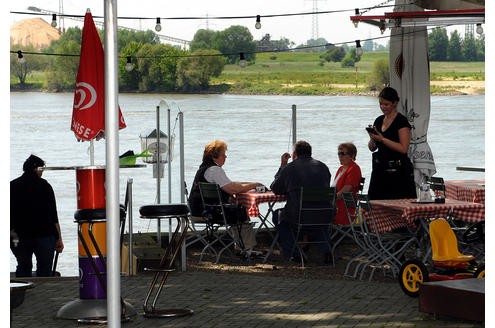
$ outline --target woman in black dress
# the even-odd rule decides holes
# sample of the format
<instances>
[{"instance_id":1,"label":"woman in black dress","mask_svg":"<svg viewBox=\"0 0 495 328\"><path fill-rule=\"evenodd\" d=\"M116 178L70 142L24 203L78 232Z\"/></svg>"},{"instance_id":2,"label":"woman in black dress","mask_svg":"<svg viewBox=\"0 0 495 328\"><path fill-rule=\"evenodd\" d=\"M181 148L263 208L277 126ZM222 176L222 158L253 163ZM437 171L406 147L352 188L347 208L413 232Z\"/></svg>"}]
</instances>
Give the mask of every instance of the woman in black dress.
<instances>
[{"instance_id":1,"label":"woman in black dress","mask_svg":"<svg viewBox=\"0 0 495 328\"><path fill-rule=\"evenodd\" d=\"M399 101L399 97L396 90L390 87L385 87L379 94L379 100L380 108L383 114L376 119L368 132L370 139L368 143L368 147L373 153L372 173L368 193L369 199L387 199L416 198L416 188L414 180L414 170L413 165L407 154L409 147L411 126L405 116L398 112L396 108Z\"/></svg>"}]
</instances>

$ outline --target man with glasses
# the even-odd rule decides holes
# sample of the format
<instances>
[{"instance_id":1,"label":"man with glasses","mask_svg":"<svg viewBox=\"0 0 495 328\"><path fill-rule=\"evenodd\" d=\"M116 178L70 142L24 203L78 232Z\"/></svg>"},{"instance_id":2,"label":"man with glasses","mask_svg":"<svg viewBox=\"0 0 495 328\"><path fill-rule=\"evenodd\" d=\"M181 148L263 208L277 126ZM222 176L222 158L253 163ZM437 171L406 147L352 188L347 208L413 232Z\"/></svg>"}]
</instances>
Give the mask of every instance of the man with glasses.
<instances>
[{"instance_id":1,"label":"man with glasses","mask_svg":"<svg viewBox=\"0 0 495 328\"><path fill-rule=\"evenodd\" d=\"M58 218L54 192L50 184L41 177L45 163L41 158L31 154L23 164L23 174L10 182L10 213L11 249L17 260L16 277L32 277L32 255L36 256L36 276L51 276L53 259L55 250L60 253L64 249Z\"/></svg>"}]
</instances>

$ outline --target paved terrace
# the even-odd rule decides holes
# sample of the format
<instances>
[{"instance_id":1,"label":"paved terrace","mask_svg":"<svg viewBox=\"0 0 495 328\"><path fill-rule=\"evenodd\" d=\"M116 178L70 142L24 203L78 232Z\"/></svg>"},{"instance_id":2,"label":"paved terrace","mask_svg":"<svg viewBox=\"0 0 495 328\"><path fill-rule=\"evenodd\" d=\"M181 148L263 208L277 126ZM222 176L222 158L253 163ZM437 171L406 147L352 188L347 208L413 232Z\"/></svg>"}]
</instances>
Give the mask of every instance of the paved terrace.
<instances>
[{"instance_id":1,"label":"paved terrace","mask_svg":"<svg viewBox=\"0 0 495 328\"><path fill-rule=\"evenodd\" d=\"M291 327L484 327L482 323L463 321L452 318L432 316L418 311L418 300L405 295L396 282L347 280L339 279L310 279L302 277L291 278L259 274L201 271L199 272L179 272L171 274L159 300L160 307L170 307L189 308L194 310L194 315L186 317L150 319L143 317L142 305L151 278L149 274L141 273L133 277L123 276L121 282L123 298L134 306L138 313L130 322L122 323L122 327L282 327L286 328ZM79 324L75 321L54 318L57 312L64 304L79 298L79 286L77 277L33 279L35 287L27 291L24 303L13 311L11 319L11 327L43 327L47 328L64 327L95 327L95 325Z\"/></svg>"}]
</instances>

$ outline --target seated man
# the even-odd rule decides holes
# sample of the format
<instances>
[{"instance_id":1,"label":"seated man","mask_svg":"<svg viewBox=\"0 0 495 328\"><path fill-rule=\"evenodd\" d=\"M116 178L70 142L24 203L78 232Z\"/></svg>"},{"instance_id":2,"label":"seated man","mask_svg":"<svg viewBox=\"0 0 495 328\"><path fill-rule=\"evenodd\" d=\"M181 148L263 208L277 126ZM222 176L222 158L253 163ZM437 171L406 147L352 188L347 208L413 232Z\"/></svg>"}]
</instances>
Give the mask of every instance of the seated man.
<instances>
[{"instance_id":1,"label":"seated man","mask_svg":"<svg viewBox=\"0 0 495 328\"><path fill-rule=\"evenodd\" d=\"M282 250L284 258L290 260L297 255L292 252L296 250L291 230L298 223L300 200L300 191L301 187L329 187L331 178L331 174L326 164L312 158L312 149L310 144L305 141L298 141L293 145L292 163L287 163L291 155L285 152L281 157L281 165L270 187L275 194L282 194L286 195L286 205L282 210L278 210L274 212L273 220L279 234L279 240ZM327 262L331 260L331 254L328 244L321 243L321 250L324 255L324 261ZM327 231L319 231L319 236L311 236L319 240L328 240L329 238Z\"/></svg>"},{"instance_id":2,"label":"seated man","mask_svg":"<svg viewBox=\"0 0 495 328\"><path fill-rule=\"evenodd\" d=\"M218 184L221 189L223 201L228 202L231 197L238 193L242 193L263 185L257 182L241 182L231 181L227 176L222 166L223 166L227 157L226 155L227 145L224 141L216 140L206 144L202 162L195 176L188 201L191 211L191 215L199 217L203 216L203 206L199 186L199 182L206 182ZM253 249L256 245L256 241L254 237L254 232L251 224L242 226L241 235L241 240L243 244L243 253L249 255L253 254ZM247 212L243 209L245 213L241 215L239 211L226 212L227 221L236 222L248 220ZM232 217L234 216L243 216L241 217Z\"/></svg>"}]
</instances>

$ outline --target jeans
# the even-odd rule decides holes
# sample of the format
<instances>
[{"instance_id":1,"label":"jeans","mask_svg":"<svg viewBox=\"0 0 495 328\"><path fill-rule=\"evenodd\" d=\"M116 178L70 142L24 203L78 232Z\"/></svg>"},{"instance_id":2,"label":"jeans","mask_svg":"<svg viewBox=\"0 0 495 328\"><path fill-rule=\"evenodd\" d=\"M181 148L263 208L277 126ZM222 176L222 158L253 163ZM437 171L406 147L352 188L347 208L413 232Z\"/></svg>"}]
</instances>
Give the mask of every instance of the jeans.
<instances>
[{"instance_id":1,"label":"jeans","mask_svg":"<svg viewBox=\"0 0 495 328\"><path fill-rule=\"evenodd\" d=\"M11 249L17 260L16 277L31 277L33 268L32 257L34 253L36 260L36 277L44 277L51 276L52 274L53 259L57 241L55 236L43 236L45 237L29 238L21 238L16 248L11 245Z\"/></svg>"},{"instance_id":2,"label":"jeans","mask_svg":"<svg viewBox=\"0 0 495 328\"><path fill-rule=\"evenodd\" d=\"M298 255L296 244L295 246L294 236L297 231L297 224L291 223L286 220L278 220L283 209L279 209L273 212L272 220L279 235L278 239L284 258L289 259ZM299 237L303 237L303 235L307 235L308 239L315 243L318 242L320 252L324 255L331 250L330 245L330 237L327 228L317 229L318 230L313 229L310 231L302 231Z\"/></svg>"}]
</instances>

